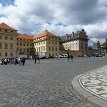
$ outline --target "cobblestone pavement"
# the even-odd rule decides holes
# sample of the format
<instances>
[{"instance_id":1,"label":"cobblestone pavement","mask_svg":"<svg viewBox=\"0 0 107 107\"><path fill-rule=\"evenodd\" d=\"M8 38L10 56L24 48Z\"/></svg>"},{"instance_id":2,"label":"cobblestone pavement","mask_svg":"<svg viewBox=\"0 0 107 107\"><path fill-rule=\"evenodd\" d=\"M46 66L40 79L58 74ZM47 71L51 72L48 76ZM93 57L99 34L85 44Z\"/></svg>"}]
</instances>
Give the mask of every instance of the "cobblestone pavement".
<instances>
[{"instance_id":1,"label":"cobblestone pavement","mask_svg":"<svg viewBox=\"0 0 107 107\"><path fill-rule=\"evenodd\" d=\"M96 69L92 72L89 72L84 74L79 78L79 82L82 87L86 90L95 95L105 100L107 100L107 65L105 66L104 66L98 69Z\"/></svg>"},{"instance_id":2,"label":"cobblestone pavement","mask_svg":"<svg viewBox=\"0 0 107 107\"><path fill-rule=\"evenodd\" d=\"M34 61L31 60L26 62L25 66L13 65L0 65L0 107L94 107L84 101L72 90L71 85L72 80L75 76L95 68L106 64L107 62L107 60L104 58L78 58L71 62L67 62L67 59L63 59L55 60L57 59L47 60L41 60L41 63L39 64L34 64Z\"/></svg>"}]
</instances>

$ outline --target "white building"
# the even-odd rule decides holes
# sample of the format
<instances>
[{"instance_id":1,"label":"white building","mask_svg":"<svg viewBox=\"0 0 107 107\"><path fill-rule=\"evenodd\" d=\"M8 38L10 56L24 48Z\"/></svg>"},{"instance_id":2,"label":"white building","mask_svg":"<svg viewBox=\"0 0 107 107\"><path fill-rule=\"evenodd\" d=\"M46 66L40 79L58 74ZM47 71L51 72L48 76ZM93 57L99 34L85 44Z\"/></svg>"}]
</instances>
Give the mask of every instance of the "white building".
<instances>
[{"instance_id":1,"label":"white building","mask_svg":"<svg viewBox=\"0 0 107 107\"><path fill-rule=\"evenodd\" d=\"M88 36L87 36L85 31L82 29L81 31L75 32L77 33L72 32L72 34L66 34L66 35L61 37L61 41L63 46L65 50L70 52L74 55L75 54L77 56L81 55L79 56L86 54L87 53L88 45Z\"/></svg>"}]
</instances>

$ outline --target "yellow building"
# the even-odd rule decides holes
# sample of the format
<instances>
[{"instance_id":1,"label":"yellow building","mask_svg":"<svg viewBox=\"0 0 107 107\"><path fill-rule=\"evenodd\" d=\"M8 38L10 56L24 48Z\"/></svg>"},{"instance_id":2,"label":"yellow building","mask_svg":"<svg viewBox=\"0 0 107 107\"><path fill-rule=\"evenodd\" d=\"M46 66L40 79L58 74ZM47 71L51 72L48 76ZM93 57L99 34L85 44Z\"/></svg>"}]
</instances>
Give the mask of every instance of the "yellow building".
<instances>
[{"instance_id":1,"label":"yellow building","mask_svg":"<svg viewBox=\"0 0 107 107\"><path fill-rule=\"evenodd\" d=\"M45 30L44 32L34 36L33 40L34 39L33 43L34 41L34 46L36 50L36 53L39 53L40 56L53 57L54 57L59 54L59 37L58 37L50 32L47 31L49 30Z\"/></svg>"},{"instance_id":2,"label":"yellow building","mask_svg":"<svg viewBox=\"0 0 107 107\"><path fill-rule=\"evenodd\" d=\"M17 55L17 37L16 39L17 35L18 35L17 30L16 30L13 28L4 23L1 23L0 26L0 59L5 58L9 58L18 56Z\"/></svg>"},{"instance_id":3,"label":"yellow building","mask_svg":"<svg viewBox=\"0 0 107 107\"><path fill-rule=\"evenodd\" d=\"M5 58L6 58L20 57L20 55L24 55L29 58L30 56L34 56L37 53L39 53L40 57L44 56L47 57L54 57L60 54L67 53L65 52L69 51L75 56L79 56L83 55L87 53L88 41L88 37L83 29L82 30L75 33L74 32L71 34L59 38L59 37L53 34L47 30L46 30L41 33L34 36L29 35L25 34L19 34L16 32L18 31L4 23L1 23L0 26L0 59Z\"/></svg>"},{"instance_id":4,"label":"yellow building","mask_svg":"<svg viewBox=\"0 0 107 107\"><path fill-rule=\"evenodd\" d=\"M19 34L17 37L17 55L18 57L22 55L26 56L28 59L31 55L32 57L34 53L33 50L34 52L33 40L33 36L26 34Z\"/></svg>"}]
</instances>

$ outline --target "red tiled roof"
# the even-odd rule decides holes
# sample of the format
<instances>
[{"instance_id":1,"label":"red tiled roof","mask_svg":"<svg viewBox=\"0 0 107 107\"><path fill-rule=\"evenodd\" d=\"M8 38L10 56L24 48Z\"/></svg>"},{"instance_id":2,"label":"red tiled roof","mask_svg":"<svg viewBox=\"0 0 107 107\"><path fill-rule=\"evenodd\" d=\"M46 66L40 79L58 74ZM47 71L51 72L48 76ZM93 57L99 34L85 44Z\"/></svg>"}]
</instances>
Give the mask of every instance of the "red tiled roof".
<instances>
[{"instance_id":1,"label":"red tiled roof","mask_svg":"<svg viewBox=\"0 0 107 107\"><path fill-rule=\"evenodd\" d=\"M17 30L13 28L4 23L1 23L0 26L1 29L6 29L13 30Z\"/></svg>"},{"instance_id":2,"label":"red tiled roof","mask_svg":"<svg viewBox=\"0 0 107 107\"><path fill-rule=\"evenodd\" d=\"M33 40L33 36L26 34L20 34L16 37L22 39L28 39Z\"/></svg>"},{"instance_id":3,"label":"red tiled roof","mask_svg":"<svg viewBox=\"0 0 107 107\"><path fill-rule=\"evenodd\" d=\"M47 31L46 29L43 33L38 34L33 37L33 39L35 39L45 36L49 36L59 38L57 36L52 33Z\"/></svg>"}]
</instances>

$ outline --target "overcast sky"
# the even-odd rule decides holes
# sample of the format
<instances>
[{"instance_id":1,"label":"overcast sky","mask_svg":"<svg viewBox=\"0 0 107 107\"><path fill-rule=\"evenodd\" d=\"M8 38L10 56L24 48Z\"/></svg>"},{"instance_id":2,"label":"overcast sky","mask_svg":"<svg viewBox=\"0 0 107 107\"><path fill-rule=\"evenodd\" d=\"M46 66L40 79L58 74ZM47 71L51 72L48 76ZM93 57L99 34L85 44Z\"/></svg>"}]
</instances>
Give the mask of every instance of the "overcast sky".
<instances>
[{"instance_id":1,"label":"overcast sky","mask_svg":"<svg viewBox=\"0 0 107 107\"><path fill-rule=\"evenodd\" d=\"M18 30L19 33L25 33L34 35L40 33L44 30L46 30L46 29L55 34L61 36L65 34L69 34L73 32L72 31L76 32L78 30L82 30L80 29L84 28L91 41L90 43L93 41L97 42L96 41L100 40L100 42L104 41L105 38L107 38L107 0L0 0L0 23L4 22L9 25L13 27Z\"/></svg>"}]
</instances>

